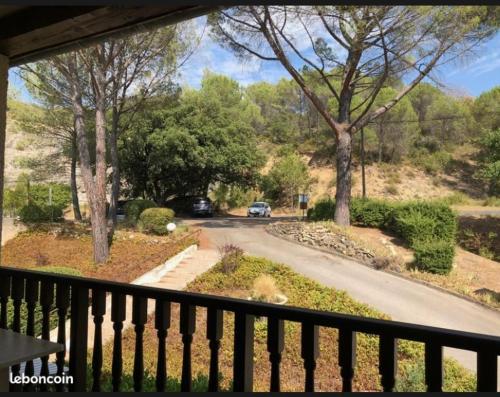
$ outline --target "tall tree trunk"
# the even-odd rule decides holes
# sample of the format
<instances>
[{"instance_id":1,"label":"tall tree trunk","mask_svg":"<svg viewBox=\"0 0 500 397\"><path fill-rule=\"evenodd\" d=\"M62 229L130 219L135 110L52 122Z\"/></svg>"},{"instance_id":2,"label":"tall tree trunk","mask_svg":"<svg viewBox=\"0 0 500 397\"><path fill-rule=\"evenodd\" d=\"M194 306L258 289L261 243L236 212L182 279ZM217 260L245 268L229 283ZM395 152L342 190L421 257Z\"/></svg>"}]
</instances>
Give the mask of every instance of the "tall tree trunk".
<instances>
[{"instance_id":1,"label":"tall tree trunk","mask_svg":"<svg viewBox=\"0 0 500 397\"><path fill-rule=\"evenodd\" d=\"M72 204L74 215L75 220L80 221L82 220L78 196L78 192L76 180L77 155L78 151L76 139L76 135L73 135L72 139L71 160L70 183L72 199Z\"/></svg>"},{"instance_id":2,"label":"tall tree trunk","mask_svg":"<svg viewBox=\"0 0 500 397\"><path fill-rule=\"evenodd\" d=\"M96 200L93 204L92 208L92 228L94 232L94 261L99 264L103 263L107 260L109 253L106 206L106 170L107 166L106 161L106 136L105 113L106 109L105 104L105 75L99 66L95 71L94 86L96 102L95 116L96 132L96 161L95 190Z\"/></svg>"},{"instance_id":3,"label":"tall tree trunk","mask_svg":"<svg viewBox=\"0 0 500 397\"><path fill-rule=\"evenodd\" d=\"M108 253L108 245L106 233L103 232L102 227L99 227L99 221L104 221L104 231L106 232L105 205L105 199L102 207L98 202L100 198L97 194L96 183L95 185L91 165L89 151L85 129L84 113L82 101L82 89L80 85L80 77L75 54L68 64L69 73L68 78L70 80L71 92L71 97L75 121L75 127L80 163L81 172L89 204L92 230L92 234L94 257L95 263L102 263L107 259ZM98 210L103 207L104 219L100 218L101 212Z\"/></svg>"},{"instance_id":4,"label":"tall tree trunk","mask_svg":"<svg viewBox=\"0 0 500 397\"><path fill-rule=\"evenodd\" d=\"M118 128L118 111L115 104L113 105L112 114L112 124L109 138L112 175L112 183L110 205L108 215L108 219L110 221L110 237L112 238L115 229L117 225L117 215L116 213L118 201L120 193L120 179L119 166L117 142Z\"/></svg>"},{"instance_id":5,"label":"tall tree trunk","mask_svg":"<svg viewBox=\"0 0 500 397\"><path fill-rule=\"evenodd\" d=\"M352 146L352 135L344 129L339 131L337 137L336 160L336 168L337 172L336 181L336 202L334 220L338 225L347 226L350 224L350 216L349 207L351 195L351 168Z\"/></svg>"}]
</instances>

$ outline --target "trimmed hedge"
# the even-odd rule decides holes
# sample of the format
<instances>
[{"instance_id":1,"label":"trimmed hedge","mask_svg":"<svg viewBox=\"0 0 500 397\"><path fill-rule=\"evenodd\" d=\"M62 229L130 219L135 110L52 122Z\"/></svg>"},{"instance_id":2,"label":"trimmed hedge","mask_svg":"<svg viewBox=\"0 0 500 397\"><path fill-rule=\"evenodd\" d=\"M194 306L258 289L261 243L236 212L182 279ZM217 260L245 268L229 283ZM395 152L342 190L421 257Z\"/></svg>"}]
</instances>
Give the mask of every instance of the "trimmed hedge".
<instances>
[{"instance_id":1,"label":"trimmed hedge","mask_svg":"<svg viewBox=\"0 0 500 397\"><path fill-rule=\"evenodd\" d=\"M393 206L385 202L377 200L357 199L351 199L350 212L351 221L353 224L357 224L365 226L374 227L385 228L392 217Z\"/></svg>"},{"instance_id":2,"label":"trimmed hedge","mask_svg":"<svg viewBox=\"0 0 500 397\"><path fill-rule=\"evenodd\" d=\"M159 235L164 235L168 233L167 228L167 224L171 222L175 215L174 211L168 208L150 208L143 211L140 215L138 225L141 231L152 233Z\"/></svg>"},{"instance_id":3,"label":"trimmed hedge","mask_svg":"<svg viewBox=\"0 0 500 397\"><path fill-rule=\"evenodd\" d=\"M138 199L129 201L125 204L124 208L126 219L131 225L136 225L142 212L147 209L157 207L156 203L150 200Z\"/></svg>"},{"instance_id":4,"label":"trimmed hedge","mask_svg":"<svg viewBox=\"0 0 500 397\"><path fill-rule=\"evenodd\" d=\"M22 207L19 213L20 219L23 223L36 223L52 221L56 221L60 220L63 216L63 211L60 207L54 206L41 206L32 203Z\"/></svg>"},{"instance_id":5,"label":"trimmed hedge","mask_svg":"<svg viewBox=\"0 0 500 397\"><path fill-rule=\"evenodd\" d=\"M457 232L457 219L455 213L445 204L438 202L411 202L395 206L391 220L390 228L395 232L406 240L411 245L420 240L428 241L437 240L455 241Z\"/></svg>"},{"instance_id":6,"label":"trimmed hedge","mask_svg":"<svg viewBox=\"0 0 500 397\"><path fill-rule=\"evenodd\" d=\"M415 260L416 265L422 270L433 273L440 274L448 274L452 268L452 264L455 252L455 246L454 242L443 240L436 241L418 241L411 246L414 250Z\"/></svg>"},{"instance_id":7,"label":"trimmed hedge","mask_svg":"<svg viewBox=\"0 0 500 397\"><path fill-rule=\"evenodd\" d=\"M330 198L318 201L315 206L308 209L307 214L308 219L314 221L329 220L333 219L335 210L335 200Z\"/></svg>"},{"instance_id":8,"label":"trimmed hedge","mask_svg":"<svg viewBox=\"0 0 500 397\"><path fill-rule=\"evenodd\" d=\"M351 224L391 230L404 239L415 252L415 264L422 270L434 273L443 274L449 273L452 268L457 231L457 218L455 212L446 204L438 201L426 202L417 201L402 203L389 203L376 200L353 198L350 205ZM313 221L328 220L333 219L335 208L335 200L330 199L320 201L308 211L308 218Z\"/></svg>"}]
</instances>

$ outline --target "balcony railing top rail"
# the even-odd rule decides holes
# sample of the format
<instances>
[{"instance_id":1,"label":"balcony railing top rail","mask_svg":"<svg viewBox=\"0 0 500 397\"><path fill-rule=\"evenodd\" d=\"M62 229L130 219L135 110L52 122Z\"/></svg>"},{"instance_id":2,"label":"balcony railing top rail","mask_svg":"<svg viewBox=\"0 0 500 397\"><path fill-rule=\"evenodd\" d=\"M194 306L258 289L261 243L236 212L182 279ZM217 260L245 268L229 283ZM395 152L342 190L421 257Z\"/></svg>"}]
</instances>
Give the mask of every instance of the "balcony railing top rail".
<instances>
[{"instance_id":1,"label":"balcony railing top rail","mask_svg":"<svg viewBox=\"0 0 500 397\"><path fill-rule=\"evenodd\" d=\"M113 359L113 375L115 391L119 389L121 373L121 325L125 319L125 296L133 297L133 321L138 339L136 346L136 390L141 388L142 379L139 375L142 367L142 334L147 318L147 299L156 301L156 325L159 339L166 337L166 330L170 323L170 303L181 304L180 328L183 335L184 357L181 388L189 391L191 387L191 348L192 336L195 330L196 307L207 307L207 336L210 341L211 357L209 390L218 390L218 351L222 332L223 312L235 312L234 359L234 390L252 390L254 317L268 318L268 346L271 364L271 390L279 390L279 365L283 348L284 334L283 321L302 323L302 355L306 375L305 390L314 390L314 372L318 355L318 326L339 329L339 360L344 391L351 391L355 365L356 349L355 342L357 333L373 334L380 337L379 366L383 390L392 390L395 384L397 340L402 339L425 343L426 382L429 390L442 390L443 347L450 347L477 352L478 391L497 391L497 360L500 353L500 337L393 321L293 307L283 306L205 294L169 290L72 276L64 276L27 270L0 267L0 297L1 307L0 326L6 327L6 303L9 296L14 301L14 329L19 327L19 307L22 299L33 308L39 298L28 290L41 285L40 304L44 307L43 297L55 294L51 288L56 287L56 306L60 315L58 339L64 340L65 334L63 316L71 307L71 328L70 371L79 378L74 389L82 388L85 382L85 371L79 360L86 360L88 317L88 308L91 303L96 327L95 331L93 368L94 374L94 390L99 390L100 368L102 364L102 349L99 325L105 312L105 295L110 292L112 299L111 310L115 333ZM157 390L164 390L164 368L160 367L157 374ZM158 354L159 366L165 355L160 342ZM52 301L48 306L46 297L45 307L47 311L52 308ZM27 333L34 330L28 326Z\"/></svg>"}]
</instances>

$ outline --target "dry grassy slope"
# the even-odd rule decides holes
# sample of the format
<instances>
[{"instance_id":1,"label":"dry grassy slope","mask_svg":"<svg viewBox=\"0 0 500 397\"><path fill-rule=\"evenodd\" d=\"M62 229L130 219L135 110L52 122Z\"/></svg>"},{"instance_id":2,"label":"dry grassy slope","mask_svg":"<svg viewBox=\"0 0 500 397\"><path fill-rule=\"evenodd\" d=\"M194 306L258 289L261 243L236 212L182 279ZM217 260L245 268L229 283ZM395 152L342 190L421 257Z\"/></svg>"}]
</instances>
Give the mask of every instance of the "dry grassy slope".
<instances>
[{"instance_id":1,"label":"dry grassy slope","mask_svg":"<svg viewBox=\"0 0 500 397\"><path fill-rule=\"evenodd\" d=\"M431 175L422 170L410 164L403 164L393 165L376 163L366 166L366 177L367 195L372 198L388 199L393 200L426 199L445 197L458 192L466 193L469 197L478 197L481 193L471 182L470 173L474 166L469 154L459 151L454 156L459 163L454 172L447 174L442 173L435 175ZM309 167L311 176L315 181L311 188L310 194L311 202L315 202L320 198L327 196L335 197L335 167L331 165L317 165L326 163L313 159L311 154L303 154L302 159ZM361 179L361 168L358 164L353 167L353 196L361 196L362 192ZM261 174L267 174L275 161L275 157L271 154Z\"/></svg>"},{"instance_id":2,"label":"dry grassy slope","mask_svg":"<svg viewBox=\"0 0 500 397\"><path fill-rule=\"evenodd\" d=\"M366 180L367 196L374 198L381 198L395 200L444 197L457 192L447 184L443 183L444 176L440 175L436 176L432 176L427 174L423 171L409 165L404 165L396 167L392 170L388 170L387 167L381 167L377 164L366 166ZM335 196L335 172L333 168L329 167L311 167L310 171L312 177L318 179L312 188L311 196L312 202L326 195ZM360 166L353 169L353 196L361 196L362 192L361 180L362 181ZM390 190L390 185L395 185L397 190Z\"/></svg>"}]
</instances>

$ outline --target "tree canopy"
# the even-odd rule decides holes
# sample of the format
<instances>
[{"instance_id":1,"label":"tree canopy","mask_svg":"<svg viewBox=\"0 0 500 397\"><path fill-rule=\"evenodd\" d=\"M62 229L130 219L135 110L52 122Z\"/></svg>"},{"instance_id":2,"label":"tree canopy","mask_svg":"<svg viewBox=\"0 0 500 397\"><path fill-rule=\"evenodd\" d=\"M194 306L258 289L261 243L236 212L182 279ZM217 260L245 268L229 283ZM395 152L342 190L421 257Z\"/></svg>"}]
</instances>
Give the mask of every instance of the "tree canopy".
<instances>
[{"instance_id":1,"label":"tree canopy","mask_svg":"<svg viewBox=\"0 0 500 397\"><path fill-rule=\"evenodd\" d=\"M219 182L230 185L251 186L255 185L260 169L264 163L264 158L257 148L257 142L252 124L253 105L244 99L239 85L234 81L226 77L212 74L205 74L200 91L186 89L179 98L165 97L134 121L129 129L120 137L119 150L123 173L130 186L130 192L135 196L143 196L154 199L157 203L163 203L172 197L207 194L210 185Z\"/></svg>"}]
</instances>

